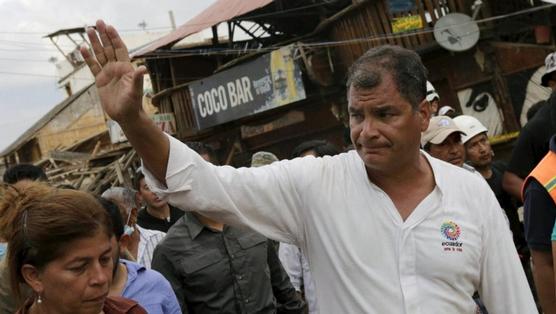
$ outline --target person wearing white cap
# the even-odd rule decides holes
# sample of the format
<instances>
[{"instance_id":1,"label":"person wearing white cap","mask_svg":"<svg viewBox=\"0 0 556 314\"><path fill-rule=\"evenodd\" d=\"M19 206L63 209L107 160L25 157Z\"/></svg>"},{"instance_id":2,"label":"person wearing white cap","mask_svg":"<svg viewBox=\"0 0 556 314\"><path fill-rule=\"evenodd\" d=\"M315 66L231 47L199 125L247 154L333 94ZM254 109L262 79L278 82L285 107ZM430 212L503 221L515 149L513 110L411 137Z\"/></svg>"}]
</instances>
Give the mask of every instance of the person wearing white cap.
<instances>
[{"instance_id":1,"label":"person wearing white cap","mask_svg":"<svg viewBox=\"0 0 556 314\"><path fill-rule=\"evenodd\" d=\"M431 117L429 125L426 131L422 133L421 143L423 147L431 156L450 163L457 166L462 167L465 160L465 152L461 137L461 136L466 134L461 131L450 117L444 116Z\"/></svg>"},{"instance_id":2,"label":"person wearing white cap","mask_svg":"<svg viewBox=\"0 0 556 314\"><path fill-rule=\"evenodd\" d=\"M455 117L456 116L456 112L454 108L450 106L443 106L439 109L438 114L438 116L447 116L451 118Z\"/></svg>"},{"instance_id":3,"label":"person wearing white cap","mask_svg":"<svg viewBox=\"0 0 556 314\"><path fill-rule=\"evenodd\" d=\"M474 117L466 115L462 115L454 118L453 120L457 127L465 133L460 137L465 149L466 161L476 169L476 170L480 172L483 177L488 178L492 177L492 170L490 167L494 154L487 137L487 129L479 120Z\"/></svg>"},{"instance_id":4,"label":"person wearing white cap","mask_svg":"<svg viewBox=\"0 0 556 314\"><path fill-rule=\"evenodd\" d=\"M466 158L466 162L481 174L485 179L494 193L500 205L504 210L508 219L513 235L516 247L520 253L520 257L524 268L528 268L529 253L526 249L526 245L522 225L519 219L516 206L511 196L502 187L502 177L507 167L506 163L501 161L493 162L494 152L490 144L487 134L488 130L477 118L467 115L462 115L453 119L456 125L465 133L462 137L462 141L465 148Z\"/></svg>"},{"instance_id":5,"label":"person wearing white cap","mask_svg":"<svg viewBox=\"0 0 556 314\"><path fill-rule=\"evenodd\" d=\"M427 89L426 100L430 103L431 113L433 116L437 114L439 107L439 96L434 87L430 81L427 81L426 84Z\"/></svg>"},{"instance_id":6,"label":"person wearing white cap","mask_svg":"<svg viewBox=\"0 0 556 314\"><path fill-rule=\"evenodd\" d=\"M553 91L556 90L556 56L556 52L551 53L546 56L545 60L545 73L541 78L541 84L542 86L551 88Z\"/></svg>"}]
</instances>

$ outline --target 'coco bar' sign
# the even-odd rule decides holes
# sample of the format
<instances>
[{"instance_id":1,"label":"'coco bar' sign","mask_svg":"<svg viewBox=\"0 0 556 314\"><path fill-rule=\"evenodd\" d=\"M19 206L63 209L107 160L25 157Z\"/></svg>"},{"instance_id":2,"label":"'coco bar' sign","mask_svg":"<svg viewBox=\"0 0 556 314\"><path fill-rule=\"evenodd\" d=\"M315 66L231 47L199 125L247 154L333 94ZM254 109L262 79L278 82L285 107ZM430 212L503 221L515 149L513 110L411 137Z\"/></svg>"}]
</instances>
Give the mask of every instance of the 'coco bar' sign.
<instances>
[{"instance_id":1,"label":"'coco bar' sign","mask_svg":"<svg viewBox=\"0 0 556 314\"><path fill-rule=\"evenodd\" d=\"M193 82L189 86L190 93L198 128L203 129L231 121L301 100L306 97L300 68L293 58L294 46L287 46L264 55L252 61L214 75L205 79Z\"/></svg>"}]
</instances>

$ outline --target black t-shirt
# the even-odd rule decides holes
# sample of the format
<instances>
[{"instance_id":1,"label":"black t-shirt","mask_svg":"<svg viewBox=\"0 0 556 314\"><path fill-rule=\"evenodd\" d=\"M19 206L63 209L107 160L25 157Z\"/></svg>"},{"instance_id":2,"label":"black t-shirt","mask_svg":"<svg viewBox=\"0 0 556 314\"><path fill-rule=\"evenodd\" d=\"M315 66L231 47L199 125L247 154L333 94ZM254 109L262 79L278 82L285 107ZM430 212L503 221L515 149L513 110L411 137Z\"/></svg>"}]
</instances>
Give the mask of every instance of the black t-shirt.
<instances>
[{"instance_id":1,"label":"black t-shirt","mask_svg":"<svg viewBox=\"0 0 556 314\"><path fill-rule=\"evenodd\" d=\"M525 179L538 163L545 156L549 149L549 141L552 135L556 134L556 93L552 93L548 100L548 104L542 107L536 115L522 129L516 144L513 150L511 159L507 170L517 175L522 178Z\"/></svg>"},{"instance_id":2,"label":"black t-shirt","mask_svg":"<svg viewBox=\"0 0 556 314\"><path fill-rule=\"evenodd\" d=\"M170 205L169 204L170 211L170 215L169 220L164 219L160 219L151 215L147 212L146 208L142 208L138 213L137 218L137 224L141 227L146 229L157 230L161 231L166 233L170 227L174 225L176 221L180 219L184 215L184 211Z\"/></svg>"},{"instance_id":3,"label":"black t-shirt","mask_svg":"<svg viewBox=\"0 0 556 314\"><path fill-rule=\"evenodd\" d=\"M534 178L530 178L524 193L524 218L525 234L528 246L532 249L542 251L551 251L551 237L556 217L556 205L546 189Z\"/></svg>"},{"instance_id":4,"label":"black t-shirt","mask_svg":"<svg viewBox=\"0 0 556 314\"><path fill-rule=\"evenodd\" d=\"M500 205L505 212L508 218L510 224L510 228L513 234L515 244L518 247L525 245L524 233L523 228L518 215L517 208L513 199L502 187L502 180L503 174L507 167L506 163L499 161L495 161L492 166L492 176L486 180L493 191Z\"/></svg>"}]
</instances>

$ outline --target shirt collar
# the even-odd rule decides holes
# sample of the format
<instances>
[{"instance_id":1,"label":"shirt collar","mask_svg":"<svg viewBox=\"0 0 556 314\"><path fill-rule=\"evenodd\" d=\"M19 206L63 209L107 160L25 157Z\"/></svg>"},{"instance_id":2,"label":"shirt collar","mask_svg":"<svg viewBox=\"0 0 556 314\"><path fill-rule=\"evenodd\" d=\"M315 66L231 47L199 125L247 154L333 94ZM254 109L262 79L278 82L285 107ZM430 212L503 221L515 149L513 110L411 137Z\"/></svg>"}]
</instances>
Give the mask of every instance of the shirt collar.
<instances>
[{"instance_id":1,"label":"shirt collar","mask_svg":"<svg viewBox=\"0 0 556 314\"><path fill-rule=\"evenodd\" d=\"M435 184L437 186L441 193L443 193L445 189L446 183L447 182L449 182L449 178L446 177L449 176L449 175L445 169L440 169L442 166L441 161L438 160L429 155L426 151L422 150L421 151L421 152L426 158L432 170L434 178Z\"/></svg>"},{"instance_id":2,"label":"shirt collar","mask_svg":"<svg viewBox=\"0 0 556 314\"><path fill-rule=\"evenodd\" d=\"M195 239L201 232L205 226L201 223L199 221L191 212L187 212L184 214L184 218L186 222L186 225L188 229L191 239Z\"/></svg>"},{"instance_id":3,"label":"shirt collar","mask_svg":"<svg viewBox=\"0 0 556 314\"><path fill-rule=\"evenodd\" d=\"M128 273L127 275L127 279L126 284L124 288L124 292L127 287L131 285L137 277L139 272L143 272L147 269L143 266L137 263L131 262L127 260L123 259L120 259L120 262L124 264L126 267Z\"/></svg>"}]
</instances>

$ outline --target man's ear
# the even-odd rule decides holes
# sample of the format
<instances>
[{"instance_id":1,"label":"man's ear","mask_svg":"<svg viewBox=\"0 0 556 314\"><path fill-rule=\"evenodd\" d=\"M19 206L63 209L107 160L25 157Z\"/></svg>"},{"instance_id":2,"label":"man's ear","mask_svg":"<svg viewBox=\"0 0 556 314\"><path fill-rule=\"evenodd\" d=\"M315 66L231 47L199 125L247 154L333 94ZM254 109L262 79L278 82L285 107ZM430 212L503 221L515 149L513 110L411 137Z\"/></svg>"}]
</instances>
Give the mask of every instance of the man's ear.
<instances>
[{"instance_id":1,"label":"man's ear","mask_svg":"<svg viewBox=\"0 0 556 314\"><path fill-rule=\"evenodd\" d=\"M134 207L134 208L131 209L130 224L131 226L135 226L137 223L137 221L138 209Z\"/></svg>"},{"instance_id":2,"label":"man's ear","mask_svg":"<svg viewBox=\"0 0 556 314\"><path fill-rule=\"evenodd\" d=\"M131 238L129 235L125 234L123 234L120 239L119 241L119 245L120 249L121 252L126 249L130 249L129 248L131 242Z\"/></svg>"},{"instance_id":3,"label":"man's ear","mask_svg":"<svg viewBox=\"0 0 556 314\"><path fill-rule=\"evenodd\" d=\"M429 102L425 99L418 105L418 112L420 120L421 128L421 132L423 132L427 130L431 116L431 106Z\"/></svg>"},{"instance_id":4,"label":"man's ear","mask_svg":"<svg viewBox=\"0 0 556 314\"><path fill-rule=\"evenodd\" d=\"M40 295L42 294L44 290L44 286L42 282L41 274L40 273L36 267L29 264L24 264L21 268L21 272L22 276L27 284L28 285L38 294Z\"/></svg>"},{"instance_id":5,"label":"man's ear","mask_svg":"<svg viewBox=\"0 0 556 314\"><path fill-rule=\"evenodd\" d=\"M138 206L142 206L143 202L143 197L142 197L140 192L138 192L140 191L136 192L135 197L135 202Z\"/></svg>"}]
</instances>

